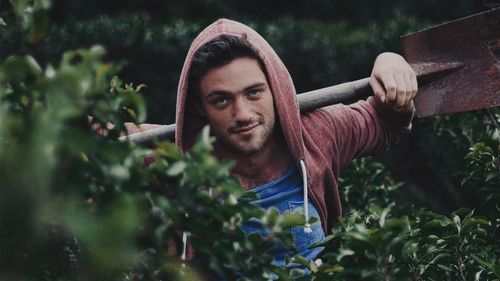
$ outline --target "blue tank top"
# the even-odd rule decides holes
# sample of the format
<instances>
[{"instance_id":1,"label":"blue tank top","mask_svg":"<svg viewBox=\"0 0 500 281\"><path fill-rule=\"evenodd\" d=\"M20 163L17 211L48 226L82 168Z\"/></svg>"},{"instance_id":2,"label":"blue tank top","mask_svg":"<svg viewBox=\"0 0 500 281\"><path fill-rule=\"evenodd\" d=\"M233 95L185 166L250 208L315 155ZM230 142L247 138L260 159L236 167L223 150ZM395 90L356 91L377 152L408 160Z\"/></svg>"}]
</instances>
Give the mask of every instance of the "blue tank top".
<instances>
[{"instance_id":1,"label":"blue tank top","mask_svg":"<svg viewBox=\"0 0 500 281\"><path fill-rule=\"evenodd\" d=\"M257 194L259 199L251 202L264 208L276 207L282 213L287 210L291 212L299 209L302 214L304 205L302 179L296 167L293 166L281 177L275 180L255 188L249 191ZM309 246L317 242L323 241L325 237L320 218L316 208L310 199L308 200L309 218L316 217L317 221L311 225L312 233L304 233L304 226L295 226L290 229L293 237L294 244L298 252L297 254L309 260L314 260L319 253L325 248L319 247L309 249ZM291 252L283 247L275 247L270 253L274 258L277 266L285 266L285 256L292 256ZM261 235L265 235L265 230L258 221L250 221L240 226L245 233L259 232Z\"/></svg>"}]
</instances>

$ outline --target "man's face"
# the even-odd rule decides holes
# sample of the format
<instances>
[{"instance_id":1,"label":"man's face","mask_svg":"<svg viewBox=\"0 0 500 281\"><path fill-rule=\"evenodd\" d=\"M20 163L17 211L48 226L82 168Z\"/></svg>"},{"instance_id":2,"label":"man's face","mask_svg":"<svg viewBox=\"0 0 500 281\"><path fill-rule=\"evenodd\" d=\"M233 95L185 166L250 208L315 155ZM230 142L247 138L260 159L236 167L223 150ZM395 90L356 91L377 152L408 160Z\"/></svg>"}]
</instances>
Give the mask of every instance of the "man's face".
<instances>
[{"instance_id":1,"label":"man's face","mask_svg":"<svg viewBox=\"0 0 500 281\"><path fill-rule=\"evenodd\" d=\"M272 94L265 75L256 60L251 58L238 58L226 65L209 70L200 80L202 113L206 116L213 132L220 144L230 152L238 154L251 155L262 152L272 135L275 124L275 114Z\"/></svg>"}]
</instances>

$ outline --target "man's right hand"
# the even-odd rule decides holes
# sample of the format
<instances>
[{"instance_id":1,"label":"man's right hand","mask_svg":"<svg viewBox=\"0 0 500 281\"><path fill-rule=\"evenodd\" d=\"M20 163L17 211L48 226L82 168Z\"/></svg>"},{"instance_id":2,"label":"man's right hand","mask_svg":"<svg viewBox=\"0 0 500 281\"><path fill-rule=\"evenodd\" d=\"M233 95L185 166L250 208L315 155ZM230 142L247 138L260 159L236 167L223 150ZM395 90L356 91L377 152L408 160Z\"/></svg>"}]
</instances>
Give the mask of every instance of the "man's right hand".
<instances>
[{"instance_id":1,"label":"man's right hand","mask_svg":"<svg viewBox=\"0 0 500 281\"><path fill-rule=\"evenodd\" d=\"M403 57L397 54L387 52L379 55L375 61L370 80L370 84L376 97L378 98L382 105L396 112L402 112L413 111L414 107L412 101L416 94L418 89L418 86L415 72L413 70Z\"/></svg>"}]
</instances>

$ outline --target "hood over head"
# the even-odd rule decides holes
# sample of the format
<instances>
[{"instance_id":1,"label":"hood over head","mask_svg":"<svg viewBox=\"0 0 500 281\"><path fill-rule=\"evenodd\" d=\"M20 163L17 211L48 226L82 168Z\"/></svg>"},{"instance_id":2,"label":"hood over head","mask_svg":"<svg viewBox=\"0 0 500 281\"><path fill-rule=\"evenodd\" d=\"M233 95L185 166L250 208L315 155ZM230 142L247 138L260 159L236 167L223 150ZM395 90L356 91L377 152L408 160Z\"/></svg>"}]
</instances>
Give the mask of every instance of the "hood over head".
<instances>
[{"instance_id":1,"label":"hood over head","mask_svg":"<svg viewBox=\"0 0 500 281\"><path fill-rule=\"evenodd\" d=\"M191 148L201 130L207 123L206 119L198 113L193 104L189 103L187 98L188 94L188 86L190 68L194 55L198 49L206 43L222 35L229 35L243 37L254 47L262 61L266 70L268 82L272 92L277 116L285 139L297 166L304 154L304 148L301 130L300 114L294 85L288 71L281 60L271 46L255 31L246 25L230 20L224 19L220 19L215 22L203 30L194 40L189 50L181 73L177 96L176 117L176 130L175 141L180 150L184 152Z\"/></svg>"},{"instance_id":2,"label":"hood over head","mask_svg":"<svg viewBox=\"0 0 500 281\"><path fill-rule=\"evenodd\" d=\"M380 106L375 98L370 98L366 101L361 101L349 106L340 104L326 107L301 115L295 90L291 77L280 58L268 43L255 31L247 26L237 22L221 18L207 27L194 40L189 50L181 73L178 91L176 113L176 129L175 142L181 151L185 152L191 148L202 128L207 124L207 120L199 114L193 103L188 101L189 75L194 53L206 43L222 35L242 37L257 51L264 68L273 97L278 122L292 157L302 176L305 220L308 222L308 201L309 195L319 213L323 228L326 233L330 231L334 219L341 215L341 207L337 181L341 168L353 158L385 150L402 136L410 131L412 114L388 112ZM304 228L305 233L312 230L307 222Z\"/></svg>"}]
</instances>

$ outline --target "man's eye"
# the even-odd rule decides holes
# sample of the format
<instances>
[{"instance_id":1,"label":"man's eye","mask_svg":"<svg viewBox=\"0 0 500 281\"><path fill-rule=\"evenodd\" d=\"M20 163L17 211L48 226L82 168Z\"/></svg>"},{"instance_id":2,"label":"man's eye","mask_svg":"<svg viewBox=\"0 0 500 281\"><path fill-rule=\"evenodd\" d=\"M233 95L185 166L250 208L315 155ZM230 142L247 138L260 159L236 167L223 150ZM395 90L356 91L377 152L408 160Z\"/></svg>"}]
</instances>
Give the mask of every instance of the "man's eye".
<instances>
[{"instance_id":1,"label":"man's eye","mask_svg":"<svg viewBox=\"0 0 500 281\"><path fill-rule=\"evenodd\" d=\"M228 99L226 98L218 98L212 101L212 103L216 106L223 106L227 104L228 103Z\"/></svg>"},{"instance_id":2,"label":"man's eye","mask_svg":"<svg viewBox=\"0 0 500 281\"><path fill-rule=\"evenodd\" d=\"M261 91L262 90L257 89L253 89L255 90L250 90L252 91L248 92L248 96L251 97L256 97L260 95Z\"/></svg>"}]
</instances>

